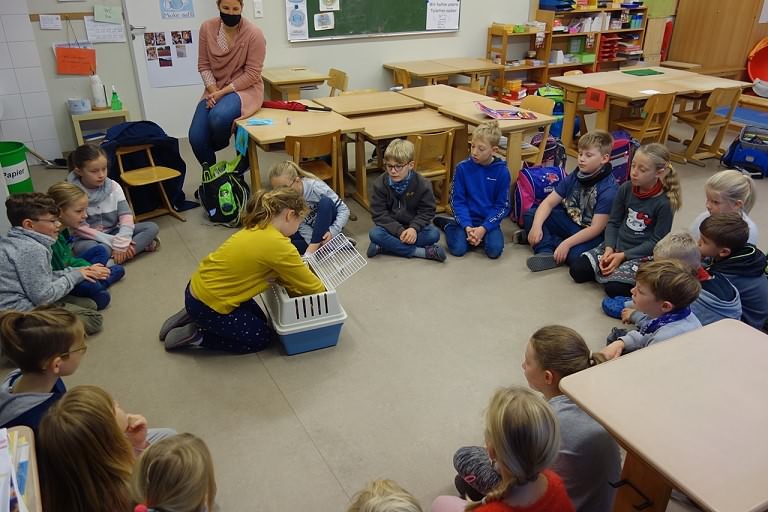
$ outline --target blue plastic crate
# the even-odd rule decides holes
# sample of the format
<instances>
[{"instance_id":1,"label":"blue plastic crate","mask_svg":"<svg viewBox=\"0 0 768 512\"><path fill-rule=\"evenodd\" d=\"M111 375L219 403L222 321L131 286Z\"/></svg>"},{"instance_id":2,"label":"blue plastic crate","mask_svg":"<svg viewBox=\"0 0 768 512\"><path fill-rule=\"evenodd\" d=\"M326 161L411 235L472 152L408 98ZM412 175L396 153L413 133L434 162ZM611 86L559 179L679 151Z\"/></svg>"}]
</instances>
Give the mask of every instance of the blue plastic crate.
<instances>
[{"instance_id":1,"label":"blue plastic crate","mask_svg":"<svg viewBox=\"0 0 768 512\"><path fill-rule=\"evenodd\" d=\"M336 346L339 338L343 323L343 320L336 324L319 327L305 331L297 332L290 334L282 334L277 330L278 334L287 354L292 355L325 348Z\"/></svg>"}]
</instances>

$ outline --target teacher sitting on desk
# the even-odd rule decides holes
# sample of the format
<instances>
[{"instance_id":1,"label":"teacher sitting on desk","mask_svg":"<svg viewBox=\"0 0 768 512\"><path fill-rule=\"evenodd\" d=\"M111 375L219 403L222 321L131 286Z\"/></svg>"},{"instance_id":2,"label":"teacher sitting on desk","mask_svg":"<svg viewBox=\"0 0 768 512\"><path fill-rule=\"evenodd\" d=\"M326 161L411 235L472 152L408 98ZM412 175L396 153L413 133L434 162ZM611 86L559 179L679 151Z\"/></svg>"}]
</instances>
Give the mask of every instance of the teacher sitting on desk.
<instances>
[{"instance_id":1,"label":"teacher sitting on desk","mask_svg":"<svg viewBox=\"0 0 768 512\"><path fill-rule=\"evenodd\" d=\"M205 86L205 94L197 106L189 131L189 140L194 153L201 165L205 163L212 164L216 162L215 152L228 146L233 129L233 122L241 118L249 117L262 106L264 88L261 74L266 51L266 42L262 31L252 23L242 18L243 0L217 0L220 17L204 21L199 32L199 51L198 68Z\"/></svg>"}]
</instances>

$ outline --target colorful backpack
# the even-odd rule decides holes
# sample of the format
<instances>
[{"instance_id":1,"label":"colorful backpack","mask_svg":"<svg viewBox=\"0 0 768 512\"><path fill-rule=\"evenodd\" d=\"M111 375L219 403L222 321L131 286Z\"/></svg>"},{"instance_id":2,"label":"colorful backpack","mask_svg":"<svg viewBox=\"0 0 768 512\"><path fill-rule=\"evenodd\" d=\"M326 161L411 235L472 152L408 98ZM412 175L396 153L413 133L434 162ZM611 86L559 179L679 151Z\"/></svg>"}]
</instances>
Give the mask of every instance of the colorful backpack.
<instances>
[{"instance_id":1,"label":"colorful backpack","mask_svg":"<svg viewBox=\"0 0 768 512\"><path fill-rule=\"evenodd\" d=\"M738 138L733 141L726 152L721 159L721 164L726 167L739 170L748 174L754 178L762 178L768 175L768 130L754 126L745 126L742 130Z\"/></svg>"},{"instance_id":2,"label":"colorful backpack","mask_svg":"<svg viewBox=\"0 0 768 512\"><path fill-rule=\"evenodd\" d=\"M541 165L547 167L556 166L565 169L567 157L565 147L559 139L551 135L548 135ZM533 136L530 142L531 145L538 146L542 139L543 133L539 132Z\"/></svg>"},{"instance_id":3,"label":"colorful backpack","mask_svg":"<svg viewBox=\"0 0 768 512\"><path fill-rule=\"evenodd\" d=\"M612 134L614 140L609 162L611 163L614 177L619 185L625 182L629 178L629 174L634 152L639 146L638 142L632 138L630 134L625 131L615 131Z\"/></svg>"},{"instance_id":4,"label":"colorful backpack","mask_svg":"<svg viewBox=\"0 0 768 512\"><path fill-rule=\"evenodd\" d=\"M242 176L236 172L241 157L239 156L230 162L219 162L209 167L204 164L202 182L198 189L197 194L205 212L209 219L215 223L225 225L229 227L239 227L241 211L248 199L250 191Z\"/></svg>"},{"instance_id":5,"label":"colorful backpack","mask_svg":"<svg viewBox=\"0 0 768 512\"><path fill-rule=\"evenodd\" d=\"M513 207L511 213L512 220L522 227L524 224L524 216L527 211L534 207L539 205L555 187L559 182L565 178L566 174L562 168L557 166L536 166L532 167L523 168L520 172L515 185Z\"/></svg>"}]
</instances>

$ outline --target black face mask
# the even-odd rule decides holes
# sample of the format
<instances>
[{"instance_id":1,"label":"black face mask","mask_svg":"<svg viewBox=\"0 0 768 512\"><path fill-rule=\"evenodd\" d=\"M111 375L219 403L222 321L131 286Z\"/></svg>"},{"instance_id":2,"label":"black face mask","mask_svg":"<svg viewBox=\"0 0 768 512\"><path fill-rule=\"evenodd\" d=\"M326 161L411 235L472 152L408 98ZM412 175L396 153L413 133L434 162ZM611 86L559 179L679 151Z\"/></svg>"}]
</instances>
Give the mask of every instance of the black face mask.
<instances>
[{"instance_id":1,"label":"black face mask","mask_svg":"<svg viewBox=\"0 0 768 512\"><path fill-rule=\"evenodd\" d=\"M229 27L235 27L240 23L241 19L241 14L229 14L220 12L220 17L223 23Z\"/></svg>"}]
</instances>

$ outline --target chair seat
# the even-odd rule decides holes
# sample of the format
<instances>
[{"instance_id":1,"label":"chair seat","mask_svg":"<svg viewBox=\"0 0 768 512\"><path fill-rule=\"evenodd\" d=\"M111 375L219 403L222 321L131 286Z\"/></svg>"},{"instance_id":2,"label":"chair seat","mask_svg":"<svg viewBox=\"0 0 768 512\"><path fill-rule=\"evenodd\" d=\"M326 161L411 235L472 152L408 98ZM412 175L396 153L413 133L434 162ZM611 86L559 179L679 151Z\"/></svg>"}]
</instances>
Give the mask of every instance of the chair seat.
<instances>
[{"instance_id":1,"label":"chair seat","mask_svg":"<svg viewBox=\"0 0 768 512\"><path fill-rule=\"evenodd\" d=\"M642 130L645 120L639 118L635 119L633 118L631 119L620 119L614 122L616 125L628 130L633 130L637 131ZM657 132L663 129L663 126L659 123L651 122L647 130L649 132Z\"/></svg>"},{"instance_id":2,"label":"chair seat","mask_svg":"<svg viewBox=\"0 0 768 512\"><path fill-rule=\"evenodd\" d=\"M302 169L313 174L323 181L329 180L334 177L334 172L332 167L322 160L310 160L308 161L302 161L300 165Z\"/></svg>"},{"instance_id":3,"label":"chair seat","mask_svg":"<svg viewBox=\"0 0 768 512\"><path fill-rule=\"evenodd\" d=\"M681 121L690 124L698 124L705 121L710 112L706 111L700 111L698 112L680 112L673 114ZM711 119L709 125L710 127L725 124L728 120L725 116L715 115Z\"/></svg>"},{"instance_id":4,"label":"chair seat","mask_svg":"<svg viewBox=\"0 0 768 512\"><path fill-rule=\"evenodd\" d=\"M180 172L171 168L160 166L154 166L135 169L123 172L120 179L126 184L130 186L140 186L159 182L181 176Z\"/></svg>"},{"instance_id":5,"label":"chair seat","mask_svg":"<svg viewBox=\"0 0 768 512\"><path fill-rule=\"evenodd\" d=\"M440 163L442 162L432 161L423 161L425 162L420 162L419 166L416 170L423 176L429 179L445 176L446 172L445 166Z\"/></svg>"}]
</instances>

